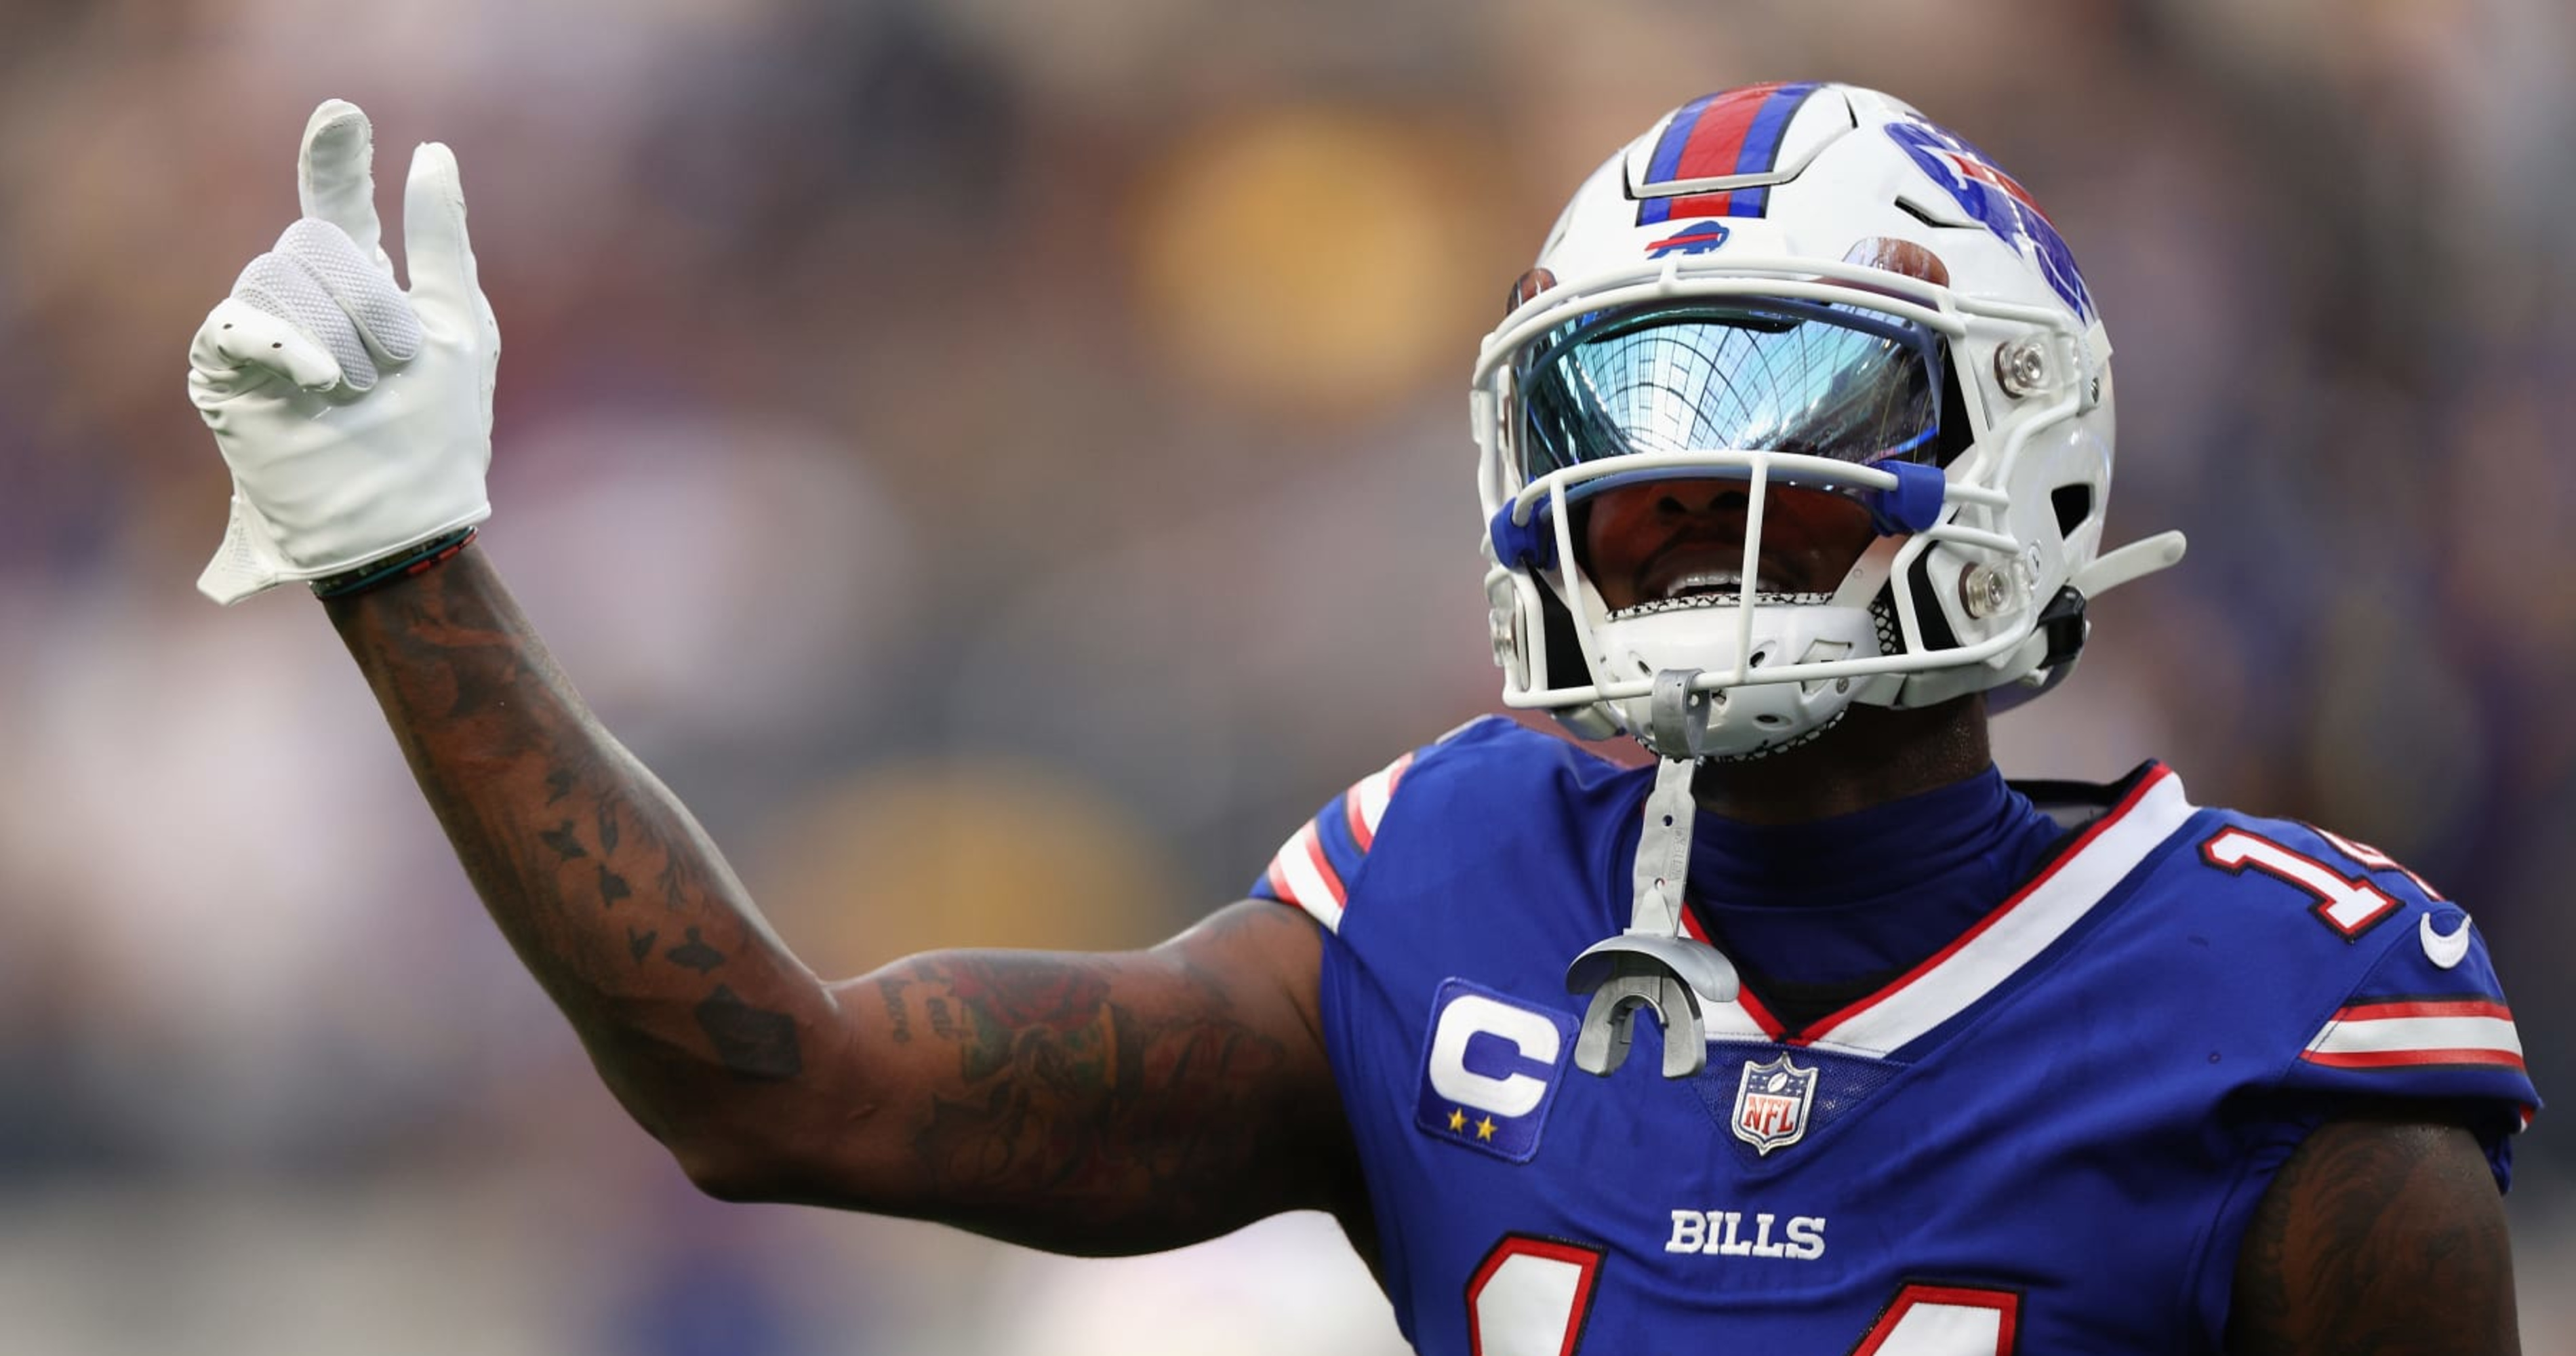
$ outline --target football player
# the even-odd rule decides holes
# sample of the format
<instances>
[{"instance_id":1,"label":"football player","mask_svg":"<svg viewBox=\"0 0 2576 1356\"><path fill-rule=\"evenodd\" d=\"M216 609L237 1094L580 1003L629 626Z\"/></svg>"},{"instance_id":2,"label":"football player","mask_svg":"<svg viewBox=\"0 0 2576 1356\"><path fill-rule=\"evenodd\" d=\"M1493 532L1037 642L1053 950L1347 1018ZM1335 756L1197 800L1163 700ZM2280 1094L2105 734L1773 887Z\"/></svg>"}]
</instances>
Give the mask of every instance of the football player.
<instances>
[{"instance_id":1,"label":"football player","mask_svg":"<svg viewBox=\"0 0 2576 1356\"><path fill-rule=\"evenodd\" d=\"M380 246L365 116L337 100L315 112L299 160L303 215L195 336L190 389L234 475L231 529L200 587L225 603L289 581L321 595L484 903L631 1113L709 1193L925 1217L1044 1248L1095 1255L1177 1247L1289 1208L1335 1213L1420 1351L1487 1355L1739 1350L1937 1356L2072 1352L2511 1352L2517 1344L2501 1186L2535 1098L2489 957L2462 907L2377 850L2311 826L2196 806L2157 763L2106 787L2006 784L1988 756L1987 715L2063 680L2084 647L2089 599L2180 558L2178 535L2104 549L2115 402L2108 339L2072 253L2026 191L1975 147L1887 95L1840 85L1778 83L1693 100L1612 157L1575 194L1474 368L1489 608L1507 704L1655 754L1636 770L1500 718L1476 721L1361 780L1292 836L1244 899L1156 949L1115 955L946 952L828 983L785 949L686 810L594 719L478 551L498 334L476 279L455 158L434 143L415 153L405 195L406 292Z\"/></svg>"}]
</instances>

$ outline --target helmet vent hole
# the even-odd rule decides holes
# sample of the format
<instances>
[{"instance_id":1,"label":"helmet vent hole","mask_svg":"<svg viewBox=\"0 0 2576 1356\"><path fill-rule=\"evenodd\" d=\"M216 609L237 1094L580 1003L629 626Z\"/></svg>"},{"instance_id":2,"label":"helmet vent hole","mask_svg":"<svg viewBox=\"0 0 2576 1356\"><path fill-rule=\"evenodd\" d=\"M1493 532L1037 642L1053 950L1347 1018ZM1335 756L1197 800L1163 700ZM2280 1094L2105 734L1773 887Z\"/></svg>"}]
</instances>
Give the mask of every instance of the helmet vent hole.
<instances>
[{"instance_id":1,"label":"helmet vent hole","mask_svg":"<svg viewBox=\"0 0 2576 1356\"><path fill-rule=\"evenodd\" d=\"M1756 650L1752 655L1749 662L1750 667L1760 667L1766 664L1770 656L1770 651L1766 648Z\"/></svg>"},{"instance_id":2,"label":"helmet vent hole","mask_svg":"<svg viewBox=\"0 0 2576 1356\"><path fill-rule=\"evenodd\" d=\"M2084 483L2075 483L2061 486L2051 492L2050 499L2061 537L2071 536L2092 514L2094 497L2092 485Z\"/></svg>"},{"instance_id":3,"label":"helmet vent hole","mask_svg":"<svg viewBox=\"0 0 2576 1356\"><path fill-rule=\"evenodd\" d=\"M1942 365L1942 382L1941 413L1932 459L1934 465L1947 468L1974 443L1975 436L1970 424L1967 400L1956 369L1956 357Z\"/></svg>"},{"instance_id":4,"label":"helmet vent hole","mask_svg":"<svg viewBox=\"0 0 2576 1356\"><path fill-rule=\"evenodd\" d=\"M1787 724L1786 718L1772 713L1762 713L1755 718L1757 724L1768 727L1777 727Z\"/></svg>"}]
</instances>

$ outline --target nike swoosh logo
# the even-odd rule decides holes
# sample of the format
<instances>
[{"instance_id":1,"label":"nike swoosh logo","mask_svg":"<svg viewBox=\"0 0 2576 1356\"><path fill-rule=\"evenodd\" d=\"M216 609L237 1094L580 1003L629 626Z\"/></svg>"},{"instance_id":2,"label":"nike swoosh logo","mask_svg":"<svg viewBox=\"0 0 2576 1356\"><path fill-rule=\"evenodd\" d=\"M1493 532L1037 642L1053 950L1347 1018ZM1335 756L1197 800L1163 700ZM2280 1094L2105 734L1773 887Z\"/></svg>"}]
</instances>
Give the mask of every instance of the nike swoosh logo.
<instances>
[{"instance_id":1,"label":"nike swoosh logo","mask_svg":"<svg viewBox=\"0 0 2576 1356\"><path fill-rule=\"evenodd\" d=\"M2428 913L2419 920L2419 939L2427 958L2437 967L2446 970L2456 967L2467 956L2470 940L2469 920L2464 913L2457 929L2446 936L2435 929L2433 917Z\"/></svg>"}]
</instances>

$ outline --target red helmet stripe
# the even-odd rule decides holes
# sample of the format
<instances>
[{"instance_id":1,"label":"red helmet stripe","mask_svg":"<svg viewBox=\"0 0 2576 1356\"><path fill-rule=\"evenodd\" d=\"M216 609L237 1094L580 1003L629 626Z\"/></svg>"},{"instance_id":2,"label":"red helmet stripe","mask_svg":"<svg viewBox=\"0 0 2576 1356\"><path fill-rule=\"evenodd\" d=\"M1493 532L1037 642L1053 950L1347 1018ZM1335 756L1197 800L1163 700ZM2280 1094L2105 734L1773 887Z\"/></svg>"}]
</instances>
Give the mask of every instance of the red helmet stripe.
<instances>
[{"instance_id":1,"label":"red helmet stripe","mask_svg":"<svg viewBox=\"0 0 2576 1356\"><path fill-rule=\"evenodd\" d=\"M1749 86L1708 97L1678 111L1665 131L1650 162L1648 184L1767 172L1774 167L1789 119L1817 86L1813 81L1788 84L1774 82ZM1766 187L1647 200L1640 206L1639 225L1681 218L1733 215L1760 216L1767 207Z\"/></svg>"}]
</instances>

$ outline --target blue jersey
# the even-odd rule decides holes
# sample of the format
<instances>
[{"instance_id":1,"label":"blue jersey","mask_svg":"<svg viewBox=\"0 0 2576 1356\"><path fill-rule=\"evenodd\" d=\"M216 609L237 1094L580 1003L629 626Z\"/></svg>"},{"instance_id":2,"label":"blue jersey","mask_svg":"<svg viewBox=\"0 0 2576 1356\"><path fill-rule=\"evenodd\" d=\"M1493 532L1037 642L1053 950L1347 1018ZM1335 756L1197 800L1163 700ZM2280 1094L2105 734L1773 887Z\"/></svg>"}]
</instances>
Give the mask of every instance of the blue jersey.
<instances>
[{"instance_id":1,"label":"blue jersey","mask_svg":"<svg viewBox=\"0 0 2576 1356\"><path fill-rule=\"evenodd\" d=\"M1430 1356L1568 1356L1690 1351L1965 1356L2076 1351L2215 1352L2224 1329L2237 1245L2260 1194L2309 1127L2356 1099L2435 1099L2471 1111L2502 1187L2510 1140L2537 1104L2500 986L2466 914L2381 853L2310 827L2191 806L2176 775L2150 764L1966 933L1882 989L1791 1031L1752 992L1706 1011L1709 1064L1696 1078L1664 1079L1655 1024L1640 1016L1636 1051L1607 1078L1577 1071L1570 1056L1585 1002L1562 982L1570 958L1628 923L1632 864L1651 771L1619 768L1562 741L1489 718L1366 778L1289 840L1254 893L1306 909L1330 932L1320 982L1328 1051L1366 1176L1387 1288L1407 1339Z\"/></svg>"}]
</instances>

